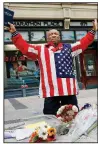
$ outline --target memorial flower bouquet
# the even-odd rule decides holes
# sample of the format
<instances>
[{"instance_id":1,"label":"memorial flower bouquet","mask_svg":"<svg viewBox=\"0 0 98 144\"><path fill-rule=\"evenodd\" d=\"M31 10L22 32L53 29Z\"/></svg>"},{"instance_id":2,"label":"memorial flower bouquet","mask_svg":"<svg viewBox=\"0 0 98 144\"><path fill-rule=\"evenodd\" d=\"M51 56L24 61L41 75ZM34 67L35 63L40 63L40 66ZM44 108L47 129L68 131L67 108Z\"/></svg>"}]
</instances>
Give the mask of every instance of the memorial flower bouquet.
<instances>
[{"instance_id":1,"label":"memorial flower bouquet","mask_svg":"<svg viewBox=\"0 0 98 144\"><path fill-rule=\"evenodd\" d=\"M68 104L70 105L65 105L60 107L57 112L56 117L62 121L66 123L67 122L69 122L73 120L77 114L78 112L78 108L74 105Z\"/></svg>"},{"instance_id":2,"label":"memorial flower bouquet","mask_svg":"<svg viewBox=\"0 0 98 144\"><path fill-rule=\"evenodd\" d=\"M54 141L55 140L56 130L55 128L51 127L47 124L42 124L44 125L41 125L37 127L36 127L35 131L31 134L29 141L30 142L36 143L43 142L47 142Z\"/></svg>"}]
</instances>

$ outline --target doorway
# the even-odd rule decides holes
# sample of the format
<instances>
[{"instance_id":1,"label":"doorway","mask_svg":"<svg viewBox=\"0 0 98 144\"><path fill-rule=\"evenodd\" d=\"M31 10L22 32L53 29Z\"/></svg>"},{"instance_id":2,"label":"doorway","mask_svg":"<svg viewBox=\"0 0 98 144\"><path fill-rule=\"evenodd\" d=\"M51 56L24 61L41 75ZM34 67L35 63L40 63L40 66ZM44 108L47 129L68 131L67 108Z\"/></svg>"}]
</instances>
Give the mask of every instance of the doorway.
<instances>
[{"instance_id":1,"label":"doorway","mask_svg":"<svg viewBox=\"0 0 98 144\"><path fill-rule=\"evenodd\" d=\"M81 76L81 80L83 83L85 87L85 88L89 89L90 88L97 88L98 86L98 77L97 73L98 69L98 62L96 52L96 50L89 50L85 51L80 57L82 58L80 58L82 63L81 68L82 75Z\"/></svg>"}]
</instances>

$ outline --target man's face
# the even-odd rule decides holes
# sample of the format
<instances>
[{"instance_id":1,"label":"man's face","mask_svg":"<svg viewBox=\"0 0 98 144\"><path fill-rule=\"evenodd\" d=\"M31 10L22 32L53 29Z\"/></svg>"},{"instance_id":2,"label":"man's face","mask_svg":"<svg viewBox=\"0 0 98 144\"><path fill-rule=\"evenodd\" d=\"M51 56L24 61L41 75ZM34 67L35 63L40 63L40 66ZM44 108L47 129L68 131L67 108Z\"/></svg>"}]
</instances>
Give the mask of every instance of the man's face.
<instances>
[{"instance_id":1,"label":"man's face","mask_svg":"<svg viewBox=\"0 0 98 144\"><path fill-rule=\"evenodd\" d=\"M48 42L52 42L56 44L58 44L60 41L60 35L58 31L54 29L53 29L47 32L47 40Z\"/></svg>"}]
</instances>

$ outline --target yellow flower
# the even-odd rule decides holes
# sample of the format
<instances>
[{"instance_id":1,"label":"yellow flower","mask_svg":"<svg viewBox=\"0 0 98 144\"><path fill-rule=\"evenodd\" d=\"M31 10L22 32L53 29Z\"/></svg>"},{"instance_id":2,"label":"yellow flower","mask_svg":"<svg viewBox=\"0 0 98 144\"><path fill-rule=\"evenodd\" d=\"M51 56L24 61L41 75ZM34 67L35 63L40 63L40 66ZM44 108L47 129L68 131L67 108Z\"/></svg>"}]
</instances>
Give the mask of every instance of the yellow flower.
<instances>
[{"instance_id":1,"label":"yellow flower","mask_svg":"<svg viewBox=\"0 0 98 144\"><path fill-rule=\"evenodd\" d=\"M48 129L48 136L52 137L53 136L56 134L56 129L51 127L51 128Z\"/></svg>"}]
</instances>

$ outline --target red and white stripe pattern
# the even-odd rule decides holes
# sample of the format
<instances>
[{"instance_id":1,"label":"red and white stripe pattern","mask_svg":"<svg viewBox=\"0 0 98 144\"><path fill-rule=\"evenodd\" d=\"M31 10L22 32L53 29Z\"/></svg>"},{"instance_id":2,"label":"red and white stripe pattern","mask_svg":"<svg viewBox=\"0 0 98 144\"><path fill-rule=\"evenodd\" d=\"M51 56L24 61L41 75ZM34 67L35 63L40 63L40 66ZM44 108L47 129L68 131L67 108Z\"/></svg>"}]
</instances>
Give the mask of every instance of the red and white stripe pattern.
<instances>
[{"instance_id":1,"label":"red and white stripe pattern","mask_svg":"<svg viewBox=\"0 0 98 144\"><path fill-rule=\"evenodd\" d=\"M74 57L80 54L81 52L82 54L82 48L79 46L81 46L81 42L79 40L78 42L71 44L72 52L72 57Z\"/></svg>"},{"instance_id":2,"label":"red and white stripe pattern","mask_svg":"<svg viewBox=\"0 0 98 144\"><path fill-rule=\"evenodd\" d=\"M41 47L40 56L39 62L41 69L40 86L39 90L40 94L40 96L45 98L46 97L58 96L62 96L67 95L65 96L77 94L77 88L76 79L74 78L57 78L56 72L55 61L54 56L54 52L48 49L47 49L43 46Z\"/></svg>"},{"instance_id":3,"label":"red and white stripe pattern","mask_svg":"<svg viewBox=\"0 0 98 144\"><path fill-rule=\"evenodd\" d=\"M29 57L31 53L32 59L34 58L34 55L32 55L33 54L37 55L38 57L40 69L40 84L39 93L41 97L46 98L44 97L61 96L65 96L74 95L78 93L77 89L77 83L75 78L73 77L61 77L56 75L59 75L55 72L57 72L55 60L54 53L52 49L52 46L48 46L50 47L48 48L47 49L45 45L41 45L38 47L35 45L32 46L27 43L26 42L18 33L19 32L16 32L12 34L13 39L12 37L13 42L18 49L24 53ZM95 31L91 30L89 33L78 42L75 42L77 43L71 45L72 51L72 56L75 56L83 51L92 43L94 39ZM68 70L69 66L68 65L66 70L65 71L66 74L66 71L68 76ZM67 60L69 63L69 57L68 55ZM73 63L70 63L70 67L72 64ZM67 57L65 56L63 55L63 57ZM54 46L53 49L55 49ZM66 59L67 58L63 59L66 60ZM64 62L63 66L65 64ZM60 72L59 74L61 74ZM66 56L66 53L65 54ZM61 64L62 66L62 63Z\"/></svg>"}]
</instances>

